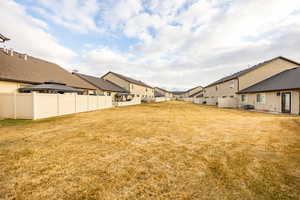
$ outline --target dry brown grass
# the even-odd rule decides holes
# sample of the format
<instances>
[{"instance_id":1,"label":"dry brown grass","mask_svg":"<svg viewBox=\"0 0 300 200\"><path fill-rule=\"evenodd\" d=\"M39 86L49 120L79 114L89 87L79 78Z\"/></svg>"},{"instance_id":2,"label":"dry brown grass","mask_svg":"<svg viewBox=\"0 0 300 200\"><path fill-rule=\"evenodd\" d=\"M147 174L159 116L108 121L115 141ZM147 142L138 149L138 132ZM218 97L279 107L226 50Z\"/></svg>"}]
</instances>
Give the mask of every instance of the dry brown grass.
<instances>
[{"instance_id":1,"label":"dry brown grass","mask_svg":"<svg viewBox=\"0 0 300 200\"><path fill-rule=\"evenodd\" d=\"M191 103L177 102L166 102L119 108L79 114L33 122L29 121L0 121L0 199L160 199L300 199L300 117L254 113L235 110L219 109L212 107L195 105Z\"/></svg>"}]
</instances>

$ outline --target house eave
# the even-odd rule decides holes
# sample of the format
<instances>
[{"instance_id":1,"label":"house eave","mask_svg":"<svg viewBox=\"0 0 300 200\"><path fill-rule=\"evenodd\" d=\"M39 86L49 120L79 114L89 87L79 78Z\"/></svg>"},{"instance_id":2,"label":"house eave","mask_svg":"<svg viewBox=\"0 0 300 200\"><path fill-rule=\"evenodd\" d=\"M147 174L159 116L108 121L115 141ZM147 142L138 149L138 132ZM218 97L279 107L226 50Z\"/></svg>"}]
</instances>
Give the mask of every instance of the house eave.
<instances>
[{"instance_id":1,"label":"house eave","mask_svg":"<svg viewBox=\"0 0 300 200\"><path fill-rule=\"evenodd\" d=\"M251 94L258 93L273 92L285 91L296 90L300 90L300 88L286 88L284 89L277 89L267 90L253 91L249 92L245 91L247 92L242 92L242 91L240 92L235 93L237 94Z\"/></svg>"}]
</instances>

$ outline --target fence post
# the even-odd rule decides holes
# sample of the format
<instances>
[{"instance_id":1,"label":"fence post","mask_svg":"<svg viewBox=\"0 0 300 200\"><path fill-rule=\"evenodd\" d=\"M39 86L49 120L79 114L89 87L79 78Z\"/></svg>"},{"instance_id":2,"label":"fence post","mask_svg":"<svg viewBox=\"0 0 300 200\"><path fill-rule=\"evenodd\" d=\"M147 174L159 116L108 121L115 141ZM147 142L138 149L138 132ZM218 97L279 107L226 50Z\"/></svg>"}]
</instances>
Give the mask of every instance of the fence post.
<instances>
[{"instance_id":1,"label":"fence post","mask_svg":"<svg viewBox=\"0 0 300 200\"><path fill-rule=\"evenodd\" d=\"M57 95L57 115L58 117L60 112L59 109L60 105L59 107L60 100L59 98L60 98L59 94L55 94Z\"/></svg>"},{"instance_id":2,"label":"fence post","mask_svg":"<svg viewBox=\"0 0 300 200\"><path fill-rule=\"evenodd\" d=\"M17 98L16 100L17 96L15 92L13 95L13 97L14 109L13 118L16 119L17 119L17 113L16 115L17 111L17 104L16 106L17 102Z\"/></svg>"},{"instance_id":3,"label":"fence post","mask_svg":"<svg viewBox=\"0 0 300 200\"><path fill-rule=\"evenodd\" d=\"M33 120L37 119L36 118L36 94L37 96L36 92L33 92L32 95L32 102L33 116Z\"/></svg>"},{"instance_id":4,"label":"fence post","mask_svg":"<svg viewBox=\"0 0 300 200\"><path fill-rule=\"evenodd\" d=\"M87 95L87 111L89 111L89 95Z\"/></svg>"},{"instance_id":5,"label":"fence post","mask_svg":"<svg viewBox=\"0 0 300 200\"><path fill-rule=\"evenodd\" d=\"M75 92L74 96L75 106L75 113L77 113L77 94Z\"/></svg>"}]
</instances>

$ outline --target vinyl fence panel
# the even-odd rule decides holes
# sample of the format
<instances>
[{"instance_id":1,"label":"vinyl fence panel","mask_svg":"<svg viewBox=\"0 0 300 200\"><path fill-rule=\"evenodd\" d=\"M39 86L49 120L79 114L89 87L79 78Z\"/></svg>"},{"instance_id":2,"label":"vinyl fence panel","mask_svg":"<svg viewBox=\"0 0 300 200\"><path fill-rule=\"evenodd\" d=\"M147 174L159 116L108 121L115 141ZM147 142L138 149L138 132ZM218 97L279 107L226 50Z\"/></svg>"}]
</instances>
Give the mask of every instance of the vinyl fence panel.
<instances>
[{"instance_id":1,"label":"vinyl fence panel","mask_svg":"<svg viewBox=\"0 0 300 200\"><path fill-rule=\"evenodd\" d=\"M20 94L16 94L0 93L0 118L25 119L39 119L57 116L76 113L96 110L100 109L109 108L113 107L112 102L112 96L91 96L87 95L65 94L44 94L38 93Z\"/></svg>"}]
</instances>

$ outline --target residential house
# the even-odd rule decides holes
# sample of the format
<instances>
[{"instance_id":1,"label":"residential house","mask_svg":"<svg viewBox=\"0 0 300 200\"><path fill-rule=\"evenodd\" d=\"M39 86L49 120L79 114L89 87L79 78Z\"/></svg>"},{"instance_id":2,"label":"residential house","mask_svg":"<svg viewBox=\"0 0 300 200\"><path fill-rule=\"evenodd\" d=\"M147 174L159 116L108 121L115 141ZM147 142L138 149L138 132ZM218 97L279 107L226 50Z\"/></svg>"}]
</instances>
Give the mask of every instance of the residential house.
<instances>
[{"instance_id":1,"label":"residential house","mask_svg":"<svg viewBox=\"0 0 300 200\"><path fill-rule=\"evenodd\" d=\"M107 96L111 96L113 97L113 101L116 101L116 95L123 94L128 94L129 92L125 89L117 85L112 82L111 81L96 77L79 73L74 72L72 73L90 84L96 87L98 89L94 92L96 92L96 94L102 94Z\"/></svg>"},{"instance_id":2,"label":"residential house","mask_svg":"<svg viewBox=\"0 0 300 200\"><path fill-rule=\"evenodd\" d=\"M239 102L239 106L242 107L250 105L254 107L257 110L276 112L298 114L300 114L300 67L296 67L298 68L289 69L279 73L273 76L255 84L247 88L241 90L237 93L240 95Z\"/></svg>"},{"instance_id":3,"label":"residential house","mask_svg":"<svg viewBox=\"0 0 300 200\"><path fill-rule=\"evenodd\" d=\"M141 81L113 72L109 72L107 73L101 77L102 79L107 80L121 87L127 91L131 94L137 95L137 96L141 97L142 100L146 101L150 101L154 100L154 88Z\"/></svg>"},{"instance_id":4,"label":"residential house","mask_svg":"<svg viewBox=\"0 0 300 200\"><path fill-rule=\"evenodd\" d=\"M0 93L18 93L20 88L26 87L29 85L35 85L42 84L46 82L57 83L60 85L64 85L78 89L82 89L82 94L88 94L93 93L97 88L76 76L70 73L56 64L40 59L36 58L10 50L5 49L0 49Z\"/></svg>"},{"instance_id":5,"label":"residential house","mask_svg":"<svg viewBox=\"0 0 300 200\"><path fill-rule=\"evenodd\" d=\"M296 62L281 56L258 64L254 66L249 68L225 77L205 87L204 92L204 102L209 105L218 105L218 98L226 99L226 97L230 101L234 100L235 103L231 107L238 107L238 92L255 84L281 72L298 66L300 65Z\"/></svg>"},{"instance_id":6,"label":"residential house","mask_svg":"<svg viewBox=\"0 0 300 200\"><path fill-rule=\"evenodd\" d=\"M162 97L173 98L173 93L164 89L157 87L153 88L155 89L155 97L159 96Z\"/></svg>"}]
</instances>

